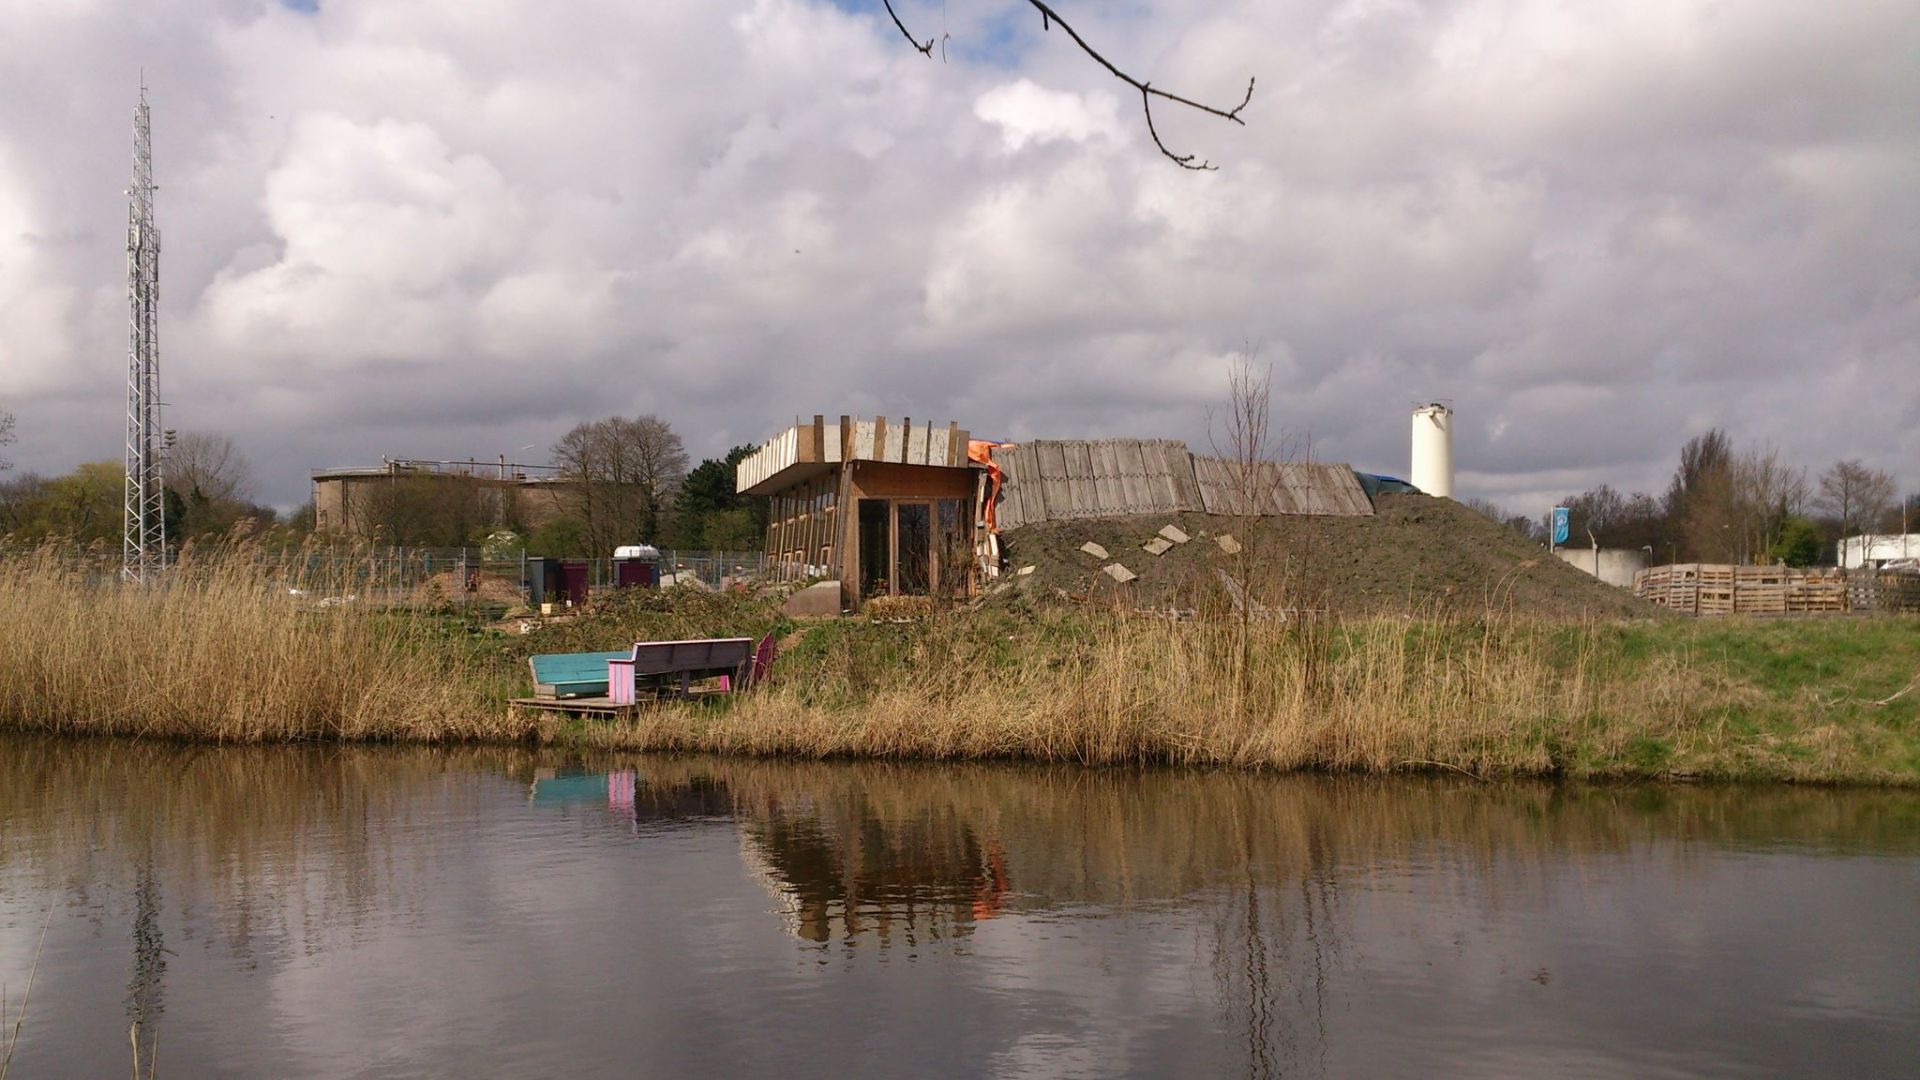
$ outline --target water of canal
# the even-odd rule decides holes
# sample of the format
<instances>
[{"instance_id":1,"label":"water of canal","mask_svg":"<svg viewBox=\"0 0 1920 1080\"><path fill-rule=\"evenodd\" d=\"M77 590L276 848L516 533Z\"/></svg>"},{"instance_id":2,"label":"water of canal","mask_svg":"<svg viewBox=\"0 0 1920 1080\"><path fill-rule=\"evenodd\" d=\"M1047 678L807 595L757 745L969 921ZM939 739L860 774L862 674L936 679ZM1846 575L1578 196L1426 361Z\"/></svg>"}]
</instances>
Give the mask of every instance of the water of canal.
<instances>
[{"instance_id":1,"label":"water of canal","mask_svg":"<svg viewBox=\"0 0 1920 1080\"><path fill-rule=\"evenodd\" d=\"M232 748L0 738L0 971L11 1022L31 971L35 979L10 1078L127 1076L131 1029L163 1077L668 1076L1905 1076L1920 1070L1920 793L1759 788L1481 784L1462 778L1371 779L1007 766L936 766L557 755L511 749Z\"/></svg>"}]
</instances>

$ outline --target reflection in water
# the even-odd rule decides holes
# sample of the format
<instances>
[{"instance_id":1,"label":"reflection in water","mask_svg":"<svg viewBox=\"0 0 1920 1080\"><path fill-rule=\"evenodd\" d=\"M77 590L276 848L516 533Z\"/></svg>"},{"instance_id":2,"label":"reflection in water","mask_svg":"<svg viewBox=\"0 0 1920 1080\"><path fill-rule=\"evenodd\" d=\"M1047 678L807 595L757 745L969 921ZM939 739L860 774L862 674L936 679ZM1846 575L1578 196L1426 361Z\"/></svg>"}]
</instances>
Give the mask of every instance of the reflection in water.
<instances>
[{"instance_id":1,"label":"reflection in water","mask_svg":"<svg viewBox=\"0 0 1920 1080\"><path fill-rule=\"evenodd\" d=\"M0 739L0 981L16 984L47 905L83 916L62 921L64 969L47 971L45 1021L68 1052L101 1039L100 990L111 985L149 1053L163 1029L180 1074L538 1072L540 1060L629 1062L637 1040L664 1071L758 1072L760 1047L800 1047L852 1071L901 1071L869 1017L912 1032L921 1072L1242 1072L1251 1076L1397 1071L1442 1046L1458 1072L1602 1071L1788 1069L1804 1041L1872 1072L1890 1039L1920 1037L1920 994L1889 956L1919 944L1920 810L1912 793L1595 787L1025 767L948 767L644 757L571 759L516 749L190 748ZM426 1001L446 1010L437 1025L408 1022L376 1039L384 1008L410 1018ZM131 973L125 937L89 927L132 926ZM104 1070L76 1057L74 1075Z\"/></svg>"},{"instance_id":2,"label":"reflection in water","mask_svg":"<svg viewBox=\"0 0 1920 1080\"><path fill-rule=\"evenodd\" d=\"M166 951L160 919L160 901L159 886L154 876L151 852L139 858L135 887L135 913L133 928L133 960L127 995L127 1012L131 1025L133 1059L139 1076L139 1062L152 1062L156 1058L160 1019L164 1009L164 989L166 970Z\"/></svg>"}]
</instances>

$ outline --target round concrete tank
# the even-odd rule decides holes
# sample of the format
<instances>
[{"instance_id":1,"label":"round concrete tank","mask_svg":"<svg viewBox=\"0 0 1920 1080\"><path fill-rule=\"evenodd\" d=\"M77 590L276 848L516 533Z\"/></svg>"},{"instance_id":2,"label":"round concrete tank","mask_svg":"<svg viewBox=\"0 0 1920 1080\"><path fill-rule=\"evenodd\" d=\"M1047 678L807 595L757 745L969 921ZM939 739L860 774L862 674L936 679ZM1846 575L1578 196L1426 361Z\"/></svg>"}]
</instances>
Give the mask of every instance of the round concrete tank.
<instances>
[{"instance_id":1,"label":"round concrete tank","mask_svg":"<svg viewBox=\"0 0 1920 1080\"><path fill-rule=\"evenodd\" d=\"M1431 496L1451 498L1453 494L1453 470L1451 436L1451 410L1444 404L1434 403L1414 408L1411 420L1411 463L1409 479L1412 484Z\"/></svg>"}]
</instances>

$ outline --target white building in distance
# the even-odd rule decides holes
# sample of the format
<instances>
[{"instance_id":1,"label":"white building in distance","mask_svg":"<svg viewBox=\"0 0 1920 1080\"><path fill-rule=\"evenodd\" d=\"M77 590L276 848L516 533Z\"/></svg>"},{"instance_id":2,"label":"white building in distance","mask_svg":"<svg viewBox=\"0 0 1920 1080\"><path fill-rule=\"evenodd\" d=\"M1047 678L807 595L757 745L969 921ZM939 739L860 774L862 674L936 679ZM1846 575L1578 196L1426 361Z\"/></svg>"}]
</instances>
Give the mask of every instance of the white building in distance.
<instances>
[{"instance_id":1,"label":"white building in distance","mask_svg":"<svg viewBox=\"0 0 1920 1080\"><path fill-rule=\"evenodd\" d=\"M1838 547L1838 565L1844 569L1878 568L1885 563L1897 560L1920 559L1920 534L1903 534L1879 535L1866 534L1842 539Z\"/></svg>"}]
</instances>

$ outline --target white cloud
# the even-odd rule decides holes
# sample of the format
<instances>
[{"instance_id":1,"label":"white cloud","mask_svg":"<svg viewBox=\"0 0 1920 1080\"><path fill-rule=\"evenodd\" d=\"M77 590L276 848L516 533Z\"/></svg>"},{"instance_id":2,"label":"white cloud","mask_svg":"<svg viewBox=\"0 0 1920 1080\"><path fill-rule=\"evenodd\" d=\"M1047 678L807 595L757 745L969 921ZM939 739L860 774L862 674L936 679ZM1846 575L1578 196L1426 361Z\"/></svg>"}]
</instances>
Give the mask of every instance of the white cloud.
<instances>
[{"instance_id":1,"label":"white cloud","mask_svg":"<svg viewBox=\"0 0 1920 1080\"><path fill-rule=\"evenodd\" d=\"M1220 173L1185 173L1155 154L1127 89L1006 0L902 10L919 33L953 32L946 63L919 56L883 16L806 0L644 6L597 0L555 10L423 0L331 0L309 15L264 2L167 0L142 19L71 5L27 5L0 47L0 406L20 414L20 464L48 471L118 454L127 122L139 67L152 85L163 231L163 362L174 427L226 429L242 443L275 502L302 498L306 467L380 455L463 456L552 441L573 423L617 409L664 409L703 454L757 438L797 412L950 413L977 431L1202 437L1221 357L1249 344L1282 358L1279 413L1325 456L1393 470L1405 464L1404 406L1416 398L1453 398L1468 492L1537 501L1587 483L1658 486L1685 436L1716 422L1809 464L1858 455L1920 483L1920 317L1919 21L1890 1L1819 10L1793 0L1664 0L1583 7L1494 0L1088 7L1074 25L1126 69L1201 100L1229 103L1258 75L1245 127L1165 105L1154 116L1168 145L1219 162Z\"/></svg>"},{"instance_id":2,"label":"white cloud","mask_svg":"<svg viewBox=\"0 0 1920 1080\"><path fill-rule=\"evenodd\" d=\"M1000 125L1005 150L1016 153L1029 145L1063 141L1084 144L1099 140L1111 142L1119 140L1120 130L1115 99L1107 93L1084 95L1046 89L1024 78L995 87L975 99L974 112L981 120Z\"/></svg>"}]
</instances>

